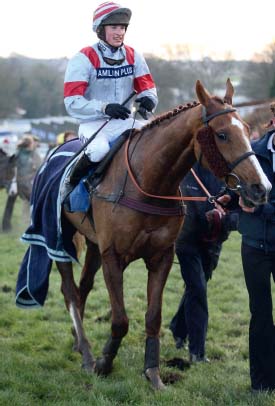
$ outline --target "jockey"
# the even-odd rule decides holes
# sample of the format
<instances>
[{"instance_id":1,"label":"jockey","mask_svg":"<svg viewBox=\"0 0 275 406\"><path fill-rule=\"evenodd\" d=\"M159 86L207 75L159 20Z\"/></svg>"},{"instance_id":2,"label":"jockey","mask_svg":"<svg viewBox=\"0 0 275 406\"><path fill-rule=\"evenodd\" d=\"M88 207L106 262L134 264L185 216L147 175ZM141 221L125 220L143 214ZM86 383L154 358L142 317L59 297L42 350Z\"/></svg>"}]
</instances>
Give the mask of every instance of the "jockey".
<instances>
[{"instance_id":1,"label":"jockey","mask_svg":"<svg viewBox=\"0 0 275 406\"><path fill-rule=\"evenodd\" d=\"M82 49L69 62L65 73L64 94L64 102L68 114L80 121L78 136L83 145L111 116L112 119L97 135L93 141L86 147L85 151L75 165L70 176L70 183L73 187L87 173L87 169L103 159L110 149L109 143L114 141L122 132L133 127L140 128L143 124L133 118L131 111L133 104L132 100L128 102L126 106L122 106L123 101L135 90L138 94L136 101L140 103L140 107L150 112L156 107L158 101L156 87L144 57L129 46L124 45L124 39L131 16L131 10L113 2L105 2L96 8L93 18L93 30L100 40L95 44Z\"/></svg>"}]
</instances>

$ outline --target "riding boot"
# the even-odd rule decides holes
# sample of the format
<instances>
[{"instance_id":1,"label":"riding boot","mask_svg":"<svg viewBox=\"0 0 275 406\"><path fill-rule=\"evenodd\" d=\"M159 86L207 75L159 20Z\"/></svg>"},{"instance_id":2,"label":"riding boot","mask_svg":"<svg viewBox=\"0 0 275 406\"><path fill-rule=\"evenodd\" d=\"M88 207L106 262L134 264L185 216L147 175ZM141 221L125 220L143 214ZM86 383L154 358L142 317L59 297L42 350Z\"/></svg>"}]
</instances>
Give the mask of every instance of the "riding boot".
<instances>
[{"instance_id":1,"label":"riding boot","mask_svg":"<svg viewBox=\"0 0 275 406\"><path fill-rule=\"evenodd\" d=\"M88 174L89 169L93 168L95 167L97 163L90 161L86 154L83 154L75 164L70 175L69 180L70 185L75 186L77 185L84 176Z\"/></svg>"}]
</instances>

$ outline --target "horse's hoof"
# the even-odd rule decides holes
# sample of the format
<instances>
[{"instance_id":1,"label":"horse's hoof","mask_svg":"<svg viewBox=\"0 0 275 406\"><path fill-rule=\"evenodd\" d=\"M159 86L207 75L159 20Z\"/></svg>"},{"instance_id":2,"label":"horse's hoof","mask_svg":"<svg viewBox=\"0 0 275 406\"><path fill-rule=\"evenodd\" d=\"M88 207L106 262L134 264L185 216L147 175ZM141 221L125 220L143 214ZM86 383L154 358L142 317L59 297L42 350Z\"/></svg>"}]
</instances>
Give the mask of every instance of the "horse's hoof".
<instances>
[{"instance_id":1,"label":"horse's hoof","mask_svg":"<svg viewBox=\"0 0 275 406\"><path fill-rule=\"evenodd\" d=\"M166 387L160 378L159 369L158 367L153 367L155 368L149 368L145 370L144 374L147 379L148 380L150 381L153 389L156 390L166 390Z\"/></svg>"},{"instance_id":2,"label":"horse's hoof","mask_svg":"<svg viewBox=\"0 0 275 406\"><path fill-rule=\"evenodd\" d=\"M111 373L112 369L112 363L106 361L106 359L102 357L103 358L99 358L96 360L95 371L98 375L105 376L109 375Z\"/></svg>"}]
</instances>

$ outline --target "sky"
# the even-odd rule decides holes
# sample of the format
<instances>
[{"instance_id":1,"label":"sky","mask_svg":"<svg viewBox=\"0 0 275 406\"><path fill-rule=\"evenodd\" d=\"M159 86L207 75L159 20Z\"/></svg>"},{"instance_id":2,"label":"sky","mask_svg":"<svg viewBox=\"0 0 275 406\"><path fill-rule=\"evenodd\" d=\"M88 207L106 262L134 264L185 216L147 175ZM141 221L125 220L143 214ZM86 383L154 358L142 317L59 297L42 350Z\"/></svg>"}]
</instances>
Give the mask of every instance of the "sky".
<instances>
[{"instance_id":1,"label":"sky","mask_svg":"<svg viewBox=\"0 0 275 406\"><path fill-rule=\"evenodd\" d=\"M274 20L275 0L232 0L228 1L220 0L121 0L120 4L131 9L133 14L125 39L125 43L135 48L144 54L152 53L160 57L167 57L166 44L174 49L179 44L188 51L187 55L193 59L200 59L204 57L210 57L214 59L225 59L229 56L236 60L251 59L255 53L262 53L267 46L275 41L275 25ZM14 53L34 58L40 58L44 59L66 57L70 58L83 47L94 44L98 39L92 30L92 19L94 9L104 1L82 0L1 0L0 33L0 56L7 57Z\"/></svg>"}]
</instances>

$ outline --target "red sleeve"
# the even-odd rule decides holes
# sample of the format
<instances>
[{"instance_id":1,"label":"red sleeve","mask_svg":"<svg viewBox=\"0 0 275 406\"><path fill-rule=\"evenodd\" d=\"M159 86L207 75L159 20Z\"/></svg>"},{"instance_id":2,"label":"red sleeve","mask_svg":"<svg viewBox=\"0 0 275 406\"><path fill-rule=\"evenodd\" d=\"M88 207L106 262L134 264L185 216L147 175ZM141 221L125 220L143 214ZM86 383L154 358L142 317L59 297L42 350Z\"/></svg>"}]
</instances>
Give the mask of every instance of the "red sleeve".
<instances>
[{"instance_id":1,"label":"red sleeve","mask_svg":"<svg viewBox=\"0 0 275 406\"><path fill-rule=\"evenodd\" d=\"M64 98L77 95L83 96L85 92L88 85L89 84L85 81L79 81L75 82L65 82L64 85Z\"/></svg>"},{"instance_id":2,"label":"red sleeve","mask_svg":"<svg viewBox=\"0 0 275 406\"><path fill-rule=\"evenodd\" d=\"M143 92L142 91L150 89L155 87L155 84L151 74L147 74L142 76L141 76L134 79L134 89L139 93Z\"/></svg>"}]
</instances>

